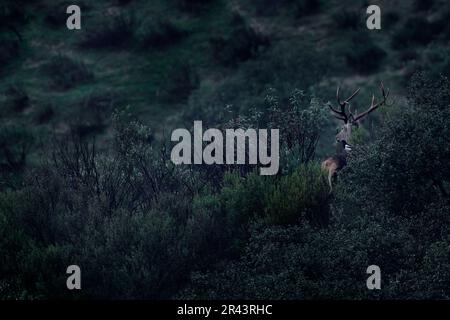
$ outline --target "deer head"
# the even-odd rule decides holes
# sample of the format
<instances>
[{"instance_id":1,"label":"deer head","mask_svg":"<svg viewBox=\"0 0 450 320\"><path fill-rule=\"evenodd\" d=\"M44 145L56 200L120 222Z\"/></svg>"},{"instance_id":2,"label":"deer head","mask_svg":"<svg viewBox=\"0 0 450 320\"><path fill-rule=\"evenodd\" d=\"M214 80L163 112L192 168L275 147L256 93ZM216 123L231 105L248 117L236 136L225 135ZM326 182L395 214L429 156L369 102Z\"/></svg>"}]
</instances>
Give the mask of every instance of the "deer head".
<instances>
[{"instance_id":1,"label":"deer head","mask_svg":"<svg viewBox=\"0 0 450 320\"><path fill-rule=\"evenodd\" d=\"M340 130L336 137L336 143L342 143L347 150L347 146L350 139L353 127L358 127L359 121L385 103L389 95L389 90L385 90L382 82L381 81L380 88L382 95L382 99L377 103L375 99L375 95L372 95L371 105L366 111L355 115L351 110L350 105L350 101L359 93L360 89L358 89L350 96L346 100L342 101L340 97L340 89L338 86L336 95L339 108L334 108L331 104L327 104L333 113L334 117L344 122Z\"/></svg>"},{"instance_id":2,"label":"deer head","mask_svg":"<svg viewBox=\"0 0 450 320\"><path fill-rule=\"evenodd\" d=\"M346 150L342 152L339 151L337 155L328 158L322 162L322 168L328 175L328 183L330 187L330 194L332 191L332 179L334 175L346 165L346 152L352 149L348 143L350 139L353 127L357 127L359 125L359 121L382 105L385 104L389 95L389 91L384 89L383 83L381 82L380 87L382 95L382 99L377 103L375 99L375 95L372 95L371 105L366 111L359 114L351 112L350 101L359 93L360 89L358 89L349 97L343 101L340 98L340 91L338 86L337 91L337 100L339 107L335 108L330 104L328 105L335 117L343 122L340 132L336 136L336 141L338 144L340 150Z\"/></svg>"}]
</instances>

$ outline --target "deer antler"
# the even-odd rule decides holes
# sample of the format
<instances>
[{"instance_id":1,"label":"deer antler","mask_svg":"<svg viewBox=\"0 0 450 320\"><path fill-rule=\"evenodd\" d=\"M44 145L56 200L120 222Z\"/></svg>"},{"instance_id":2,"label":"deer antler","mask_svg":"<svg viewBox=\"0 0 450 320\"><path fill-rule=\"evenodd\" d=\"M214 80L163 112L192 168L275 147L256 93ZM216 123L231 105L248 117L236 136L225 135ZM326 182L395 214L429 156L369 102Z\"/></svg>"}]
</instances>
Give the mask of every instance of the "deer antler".
<instances>
[{"instance_id":1,"label":"deer antler","mask_svg":"<svg viewBox=\"0 0 450 320\"><path fill-rule=\"evenodd\" d=\"M354 97L359 93L360 89L359 87L350 97L349 96L346 100L342 101L341 102L340 95L340 87L337 88L336 96L338 104L339 104L340 110L335 109L331 104L328 104L329 107L334 114L334 118L335 117L340 120L344 121L344 123L347 123L349 119L349 116L353 116L350 111L349 115L348 116L345 110L345 108Z\"/></svg>"},{"instance_id":2,"label":"deer antler","mask_svg":"<svg viewBox=\"0 0 450 320\"><path fill-rule=\"evenodd\" d=\"M382 93L383 99L377 103L375 103L375 95L372 95L372 100L369 109L364 112L353 117L353 121L355 122L363 118L373 111L375 110L382 105L385 104L389 95L389 89L386 91L384 87L383 82L381 82L380 87Z\"/></svg>"}]
</instances>

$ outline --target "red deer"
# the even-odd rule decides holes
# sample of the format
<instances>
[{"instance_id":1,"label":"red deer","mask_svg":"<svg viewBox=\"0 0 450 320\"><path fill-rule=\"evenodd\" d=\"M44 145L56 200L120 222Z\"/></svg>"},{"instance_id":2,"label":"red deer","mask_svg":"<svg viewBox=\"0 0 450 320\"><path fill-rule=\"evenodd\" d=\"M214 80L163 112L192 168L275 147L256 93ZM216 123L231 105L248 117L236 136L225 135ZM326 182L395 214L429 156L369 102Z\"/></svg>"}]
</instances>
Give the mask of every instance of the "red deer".
<instances>
[{"instance_id":1,"label":"red deer","mask_svg":"<svg viewBox=\"0 0 450 320\"><path fill-rule=\"evenodd\" d=\"M372 100L369 109L362 113L354 115L350 108L350 101L359 93L360 89L357 89L350 97L343 101L340 98L340 90L338 86L337 91L337 100L339 107L339 109L334 108L331 104L327 104L333 113L334 117L344 122L340 131L336 136L337 150L337 154L323 161L321 167L327 173L328 179L328 183L330 187L330 194L332 191L332 180L338 171L347 165L347 155L350 150L351 152L351 147L349 143L353 127L358 127L359 121L385 103L389 95L389 91L384 89L383 83L381 83L380 87L382 95L382 100L376 103L375 99L375 95L372 95Z\"/></svg>"}]
</instances>

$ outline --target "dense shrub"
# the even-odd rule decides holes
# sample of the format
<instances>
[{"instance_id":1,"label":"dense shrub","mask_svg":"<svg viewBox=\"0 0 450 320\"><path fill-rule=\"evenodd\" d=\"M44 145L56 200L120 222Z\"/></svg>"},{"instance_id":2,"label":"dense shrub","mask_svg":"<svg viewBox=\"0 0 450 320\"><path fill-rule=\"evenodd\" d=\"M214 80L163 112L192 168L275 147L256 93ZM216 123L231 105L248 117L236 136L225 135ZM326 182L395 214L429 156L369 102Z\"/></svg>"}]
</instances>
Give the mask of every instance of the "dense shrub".
<instances>
[{"instance_id":1,"label":"dense shrub","mask_svg":"<svg viewBox=\"0 0 450 320\"><path fill-rule=\"evenodd\" d=\"M0 20L2 21L2 25L0 27L0 31L5 32L9 32L13 34L16 38L16 40L21 41L22 37L20 30L25 24L27 22L28 18L27 10L25 10L25 4L18 1L8 0L4 0L0 5Z\"/></svg>"},{"instance_id":2,"label":"dense shrub","mask_svg":"<svg viewBox=\"0 0 450 320\"><path fill-rule=\"evenodd\" d=\"M293 13L297 18L315 14L320 10L322 2L319 0L300 0L296 1L290 0L253 0L249 2L249 9L253 10L257 15L261 15L266 16L276 15L286 11Z\"/></svg>"},{"instance_id":3,"label":"dense shrub","mask_svg":"<svg viewBox=\"0 0 450 320\"><path fill-rule=\"evenodd\" d=\"M326 53L317 51L311 43L297 40L281 41L255 59L242 63L237 71L225 80L212 88L207 85L200 86L198 90L194 91L189 100L189 107L185 111L185 118L191 120L200 118L207 124L215 125L237 117L241 115L248 115L251 109L260 112L271 107L264 102L269 90L274 91L279 100L281 106L289 103L289 97L296 88L302 88L307 91L316 82L333 72L334 68L329 59L325 57Z\"/></svg>"},{"instance_id":4,"label":"dense shrub","mask_svg":"<svg viewBox=\"0 0 450 320\"><path fill-rule=\"evenodd\" d=\"M400 19L400 15L398 12L394 11L390 11L385 14L384 23L387 25L385 26L393 27L398 23Z\"/></svg>"},{"instance_id":5,"label":"dense shrub","mask_svg":"<svg viewBox=\"0 0 450 320\"><path fill-rule=\"evenodd\" d=\"M95 145L83 142L76 136L64 137L54 145L46 162L26 175L24 188L19 192L3 195L0 200L0 231L4 233L7 226L18 231L4 236L1 248L2 255L8 258L2 265L1 283L3 288L10 287L2 296L30 298L49 297L138 297L157 298L166 297L176 289L196 263L195 257L199 247L205 244L197 240L212 241L214 235L209 235L208 222L204 221L205 229L197 229L203 223L201 215L195 218L195 224L189 221L192 196L190 183L178 170L164 160L168 157L151 144L151 136L148 129L137 123L120 120L116 120L117 131L114 151L108 155L98 156ZM84 290L77 294L69 293L62 285L66 266L74 263L79 264L83 270ZM16 253L21 260L14 259Z\"/></svg>"},{"instance_id":6,"label":"dense shrub","mask_svg":"<svg viewBox=\"0 0 450 320\"><path fill-rule=\"evenodd\" d=\"M250 0L249 3L254 11L257 15L268 16L277 14L281 8L285 7L288 2L289 1L271 0Z\"/></svg>"},{"instance_id":7,"label":"dense shrub","mask_svg":"<svg viewBox=\"0 0 450 320\"><path fill-rule=\"evenodd\" d=\"M341 10L332 15L332 17L333 23L335 27L342 30L349 29L356 29L362 25L362 22L361 15L359 12L351 10Z\"/></svg>"},{"instance_id":8,"label":"dense shrub","mask_svg":"<svg viewBox=\"0 0 450 320\"><path fill-rule=\"evenodd\" d=\"M165 78L160 91L159 90L159 95L162 100L169 103L182 103L186 102L193 90L197 88L199 84L199 77L196 70L188 63L183 62L178 64L171 67L167 74L166 79Z\"/></svg>"},{"instance_id":9,"label":"dense shrub","mask_svg":"<svg viewBox=\"0 0 450 320\"><path fill-rule=\"evenodd\" d=\"M298 225L271 227L256 225L241 255L237 258L217 265L206 271L193 272L191 282L178 297L200 299L274 299L445 299L449 297L450 274L448 264L449 218L450 202L449 185L449 126L446 120L450 109L450 96L448 80L432 81L422 75L416 75L411 83L409 106L393 112L390 119L381 129L374 143L364 148L360 146L352 152L348 166L340 173L338 191L335 195L331 220L327 228L317 229L306 223ZM366 268L373 264L380 266L382 273L382 290L366 290ZM289 183L281 190L290 195L289 190L295 183ZM295 201L284 201L286 207L295 205Z\"/></svg>"},{"instance_id":10,"label":"dense shrub","mask_svg":"<svg viewBox=\"0 0 450 320\"><path fill-rule=\"evenodd\" d=\"M215 2L217 0L172 0L177 8L183 11L190 12L188 13L202 12Z\"/></svg>"},{"instance_id":11,"label":"dense shrub","mask_svg":"<svg viewBox=\"0 0 450 320\"><path fill-rule=\"evenodd\" d=\"M433 6L435 1L433 0L415 0L414 3L414 9L419 12L426 11L430 10Z\"/></svg>"},{"instance_id":12,"label":"dense shrub","mask_svg":"<svg viewBox=\"0 0 450 320\"><path fill-rule=\"evenodd\" d=\"M136 24L135 18L131 15L123 14L119 14L112 17L108 17L108 20L104 21L101 26L95 25L89 26L83 29L85 33L84 39L81 41L80 46L87 49L119 49L128 45L133 39L135 34Z\"/></svg>"},{"instance_id":13,"label":"dense shrub","mask_svg":"<svg viewBox=\"0 0 450 320\"><path fill-rule=\"evenodd\" d=\"M450 9L448 8L444 8L444 9L440 11L436 19L431 23L431 27L434 35L437 40L441 40L444 43L450 39L450 26L448 22L450 18Z\"/></svg>"},{"instance_id":14,"label":"dense shrub","mask_svg":"<svg viewBox=\"0 0 450 320\"><path fill-rule=\"evenodd\" d=\"M431 76L435 79L439 79L441 76L450 77L450 60L449 55L450 51L447 48L436 45L431 45L423 52L425 53L424 58L421 62L420 68L427 70Z\"/></svg>"},{"instance_id":15,"label":"dense shrub","mask_svg":"<svg viewBox=\"0 0 450 320\"><path fill-rule=\"evenodd\" d=\"M264 47L268 45L268 42L266 38L251 27L247 23L242 16L236 14L232 22L233 28L232 32L228 35L223 35L211 37L210 42L214 58L221 64L227 66L235 66L239 63L255 57L260 51Z\"/></svg>"},{"instance_id":16,"label":"dense shrub","mask_svg":"<svg viewBox=\"0 0 450 320\"><path fill-rule=\"evenodd\" d=\"M361 73L371 73L378 70L382 63L386 55L386 52L372 41L367 35L358 33L352 37L352 44L347 50L345 56L348 66Z\"/></svg>"},{"instance_id":17,"label":"dense shrub","mask_svg":"<svg viewBox=\"0 0 450 320\"><path fill-rule=\"evenodd\" d=\"M38 124L42 124L47 123L55 116L55 111L53 106L49 103L45 103L45 104L38 106L36 111L34 113L34 119Z\"/></svg>"},{"instance_id":18,"label":"dense shrub","mask_svg":"<svg viewBox=\"0 0 450 320\"><path fill-rule=\"evenodd\" d=\"M318 13L320 9L322 4L321 0L303 0L299 1L295 1L293 5L295 6L295 12L297 17L301 17L310 15Z\"/></svg>"},{"instance_id":19,"label":"dense shrub","mask_svg":"<svg viewBox=\"0 0 450 320\"><path fill-rule=\"evenodd\" d=\"M23 87L19 85L10 85L7 89L4 94L5 99L4 104L5 108L7 112L21 112L29 106L29 97Z\"/></svg>"},{"instance_id":20,"label":"dense shrub","mask_svg":"<svg viewBox=\"0 0 450 320\"><path fill-rule=\"evenodd\" d=\"M383 208L398 215L418 215L433 201L437 201L442 197L448 197L448 180L450 169L447 161L450 157L448 146L448 132L450 128L446 120L450 110L450 96L448 90L448 81L443 79L437 84L419 76L415 76L412 83L410 96L409 107L401 110L399 114L395 114L387 123L378 140L368 148L364 148L356 153L359 157L351 158L348 166L344 171L343 179L345 185L352 193L356 199L364 199L364 206Z\"/></svg>"},{"instance_id":21,"label":"dense shrub","mask_svg":"<svg viewBox=\"0 0 450 320\"><path fill-rule=\"evenodd\" d=\"M267 117L271 128L279 128L281 137L280 143L290 152L294 153L298 162L295 164L287 162L285 168L309 162L315 159L317 145L324 126L326 122L327 113L323 103L318 99L312 95L307 94L303 91L295 90L291 96L287 105L282 107L279 103L277 96L268 95L266 99L270 106Z\"/></svg>"},{"instance_id":22,"label":"dense shrub","mask_svg":"<svg viewBox=\"0 0 450 320\"><path fill-rule=\"evenodd\" d=\"M295 223L302 219L306 219L313 224L323 226L328 223L328 216L329 188L324 178L320 167L316 164L302 165L290 175L283 177L270 194L264 209L265 215L265 220L270 224L280 224Z\"/></svg>"},{"instance_id":23,"label":"dense shrub","mask_svg":"<svg viewBox=\"0 0 450 320\"><path fill-rule=\"evenodd\" d=\"M19 56L20 50L20 41L10 33L0 33L0 63L1 67L0 71L3 71L3 68L10 63Z\"/></svg>"},{"instance_id":24,"label":"dense shrub","mask_svg":"<svg viewBox=\"0 0 450 320\"><path fill-rule=\"evenodd\" d=\"M69 122L73 131L79 135L84 136L100 131L106 127L107 125L111 123L111 116L115 107L117 98L116 95L110 92L97 92L99 93L92 94L86 97L74 107L74 111L70 115Z\"/></svg>"},{"instance_id":25,"label":"dense shrub","mask_svg":"<svg viewBox=\"0 0 450 320\"><path fill-rule=\"evenodd\" d=\"M432 41L436 34L435 33L432 26L425 18L421 17L410 17L404 24L393 36L392 41L392 47L395 49L401 49L406 48L413 45L425 45Z\"/></svg>"},{"instance_id":26,"label":"dense shrub","mask_svg":"<svg viewBox=\"0 0 450 320\"><path fill-rule=\"evenodd\" d=\"M144 49L159 48L174 44L179 41L186 36L186 31L182 29L174 23L170 21L157 21L159 22L143 25L137 33L137 37L141 47Z\"/></svg>"},{"instance_id":27,"label":"dense shrub","mask_svg":"<svg viewBox=\"0 0 450 320\"><path fill-rule=\"evenodd\" d=\"M34 140L30 131L23 126L6 123L1 123L0 128L0 166L4 172L15 171L23 168L26 162L27 157Z\"/></svg>"},{"instance_id":28,"label":"dense shrub","mask_svg":"<svg viewBox=\"0 0 450 320\"><path fill-rule=\"evenodd\" d=\"M52 80L52 85L56 88L60 90L66 90L87 82L93 80L93 74L84 63L80 61L76 61L67 56L61 54L54 57L42 67L44 71Z\"/></svg>"}]
</instances>

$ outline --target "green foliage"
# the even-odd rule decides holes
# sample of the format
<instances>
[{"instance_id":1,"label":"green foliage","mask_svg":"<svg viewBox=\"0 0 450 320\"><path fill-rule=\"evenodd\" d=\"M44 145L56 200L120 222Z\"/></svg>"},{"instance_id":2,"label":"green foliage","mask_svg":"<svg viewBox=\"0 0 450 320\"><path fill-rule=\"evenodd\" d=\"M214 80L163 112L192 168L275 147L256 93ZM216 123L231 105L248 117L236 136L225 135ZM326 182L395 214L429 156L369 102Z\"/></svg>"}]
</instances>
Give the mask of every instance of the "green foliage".
<instances>
[{"instance_id":1,"label":"green foliage","mask_svg":"<svg viewBox=\"0 0 450 320\"><path fill-rule=\"evenodd\" d=\"M195 13L202 12L207 9L210 6L216 2L216 0L172 0L177 8L183 11L185 11L191 13Z\"/></svg>"},{"instance_id":2,"label":"green foliage","mask_svg":"<svg viewBox=\"0 0 450 320\"><path fill-rule=\"evenodd\" d=\"M245 21L241 15L236 14L232 20L233 29L230 35L224 37L223 35L211 37L210 42L213 55L217 62L225 66L235 66L239 63L248 60L257 56L261 49L263 47L268 45L268 41Z\"/></svg>"},{"instance_id":3,"label":"green foliage","mask_svg":"<svg viewBox=\"0 0 450 320\"><path fill-rule=\"evenodd\" d=\"M294 5L296 14L297 17L301 17L316 14L320 11L322 3L322 1L320 0L303 0L299 1L295 1L293 5Z\"/></svg>"},{"instance_id":4,"label":"green foliage","mask_svg":"<svg viewBox=\"0 0 450 320\"><path fill-rule=\"evenodd\" d=\"M300 0L296 1L290 0L253 0L249 2L251 4L250 9L255 11L256 15L269 16L278 15L287 11L290 13L294 13L294 16L298 18L318 13L321 8L322 4L322 0Z\"/></svg>"},{"instance_id":5,"label":"green foliage","mask_svg":"<svg viewBox=\"0 0 450 320\"><path fill-rule=\"evenodd\" d=\"M27 156L33 143L33 137L30 131L23 126L6 123L1 123L0 128L0 166L5 173L10 170L13 171L20 169L25 165Z\"/></svg>"},{"instance_id":6,"label":"green foliage","mask_svg":"<svg viewBox=\"0 0 450 320\"><path fill-rule=\"evenodd\" d=\"M198 87L199 83L199 78L197 73L193 67L189 63L181 62L170 69L167 74L163 88L159 93L160 99L168 103L185 103L193 91Z\"/></svg>"},{"instance_id":7,"label":"green foliage","mask_svg":"<svg viewBox=\"0 0 450 320\"><path fill-rule=\"evenodd\" d=\"M351 10L339 10L339 11L334 14L333 14L332 18L335 26L339 29L344 30L350 29L354 30L361 26L363 22L361 18L361 16L360 12Z\"/></svg>"},{"instance_id":8,"label":"green foliage","mask_svg":"<svg viewBox=\"0 0 450 320\"><path fill-rule=\"evenodd\" d=\"M150 24L146 24L138 29L136 37L137 37L141 47L144 49L161 48L170 45L175 44L186 36L186 31L180 28L179 26L172 22L167 20L161 20L163 21L153 22Z\"/></svg>"},{"instance_id":9,"label":"green foliage","mask_svg":"<svg viewBox=\"0 0 450 320\"><path fill-rule=\"evenodd\" d=\"M93 74L83 62L79 61L73 61L70 57L63 55L59 54L53 58L42 67L44 71L52 80L52 85L56 88L60 90L66 90L74 87L80 84L85 83L93 79Z\"/></svg>"},{"instance_id":10,"label":"green foliage","mask_svg":"<svg viewBox=\"0 0 450 320\"><path fill-rule=\"evenodd\" d=\"M122 48L131 42L134 38L136 27L136 21L134 16L123 13L107 18L101 26L95 25L89 25L84 29L85 35L80 44L80 48L91 49L118 49Z\"/></svg>"},{"instance_id":11,"label":"green foliage","mask_svg":"<svg viewBox=\"0 0 450 320\"><path fill-rule=\"evenodd\" d=\"M419 12L427 11L431 9L433 6L435 2L434 0L415 0L414 3L414 9Z\"/></svg>"},{"instance_id":12,"label":"green foliage","mask_svg":"<svg viewBox=\"0 0 450 320\"><path fill-rule=\"evenodd\" d=\"M430 45L425 52L425 57L420 66L422 69L427 70L434 79L438 79L442 76L446 77L450 77L450 57L449 55L450 51L448 48L444 48L437 46Z\"/></svg>"},{"instance_id":13,"label":"green foliage","mask_svg":"<svg viewBox=\"0 0 450 320\"><path fill-rule=\"evenodd\" d=\"M393 36L392 41L392 47L395 49L402 49L410 47L416 45L425 45L432 41L436 33L431 23L427 21L424 17L410 17L404 24Z\"/></svg>"},{"instance_id":14,"label":"green foliage","mask_svg":"<svg viewBox=\"0 0 450 320\"><path fill-rule=\"evenodd\" d=\"M5 116L9 116L7 113L13 112L21 112L29 106L29 97L24 88L20 85L10 85L5 91L4 95L5 99L3 101L5 108Z\"/></svg>"},{"instance_id":15,"label":"green foliage","mask_svg":"<svg viewBox=\"0 0 450 320\"><path fill-rule=\"evenodd\" d=\"M352 152L348 166L340 173L330 222L326 228L317 229L306 223L287 226L257 226L251 231L250 236L240 256L230 261L225 261L206 271L193 272L191 282L179 297L193 299L231 299L235 298L262 299L353 299L447 299L450 295L448 287L450 276L448 264L449 218L449 136L448 115L450 103L448 80L434 81L419 73L411 82L409 107L394 111L387 123L381 128L376 140L366 148L359 146ZM271 201L281 199L268 211L274 213L283 208L290 210L297 202L300 191L294 191L294 186L304 183L296 173L282 178L279 190ZM382 290L369 291L365 285L367 265L379 265L383 271ZM307 185L318 184L310 180Z\"/></svg>"},{"instance_id":16,"label":"green foliage","mask_svg":"<svg viewBox=\"0 0 450 320\"><path fill-rule=\"evenodd\" d=\"M45 104L37 108L36 112L34 114L34 118L36 122L36 123L41 124L48 123L55 115L55 111L52 105L50 104Z\"/></svg>"},{"instance_id":17,"label":"green foliage","mask_svg":"<svg viewBox=\"0 0 450 320\"><path fill-rule=\"evenodd\" d=\"M449 139L449 82L439 77L448 73L449 10L429 2L406 0L405 8L415 4L418 13L404 18L396 13L396 3L385 3L383 28L392 29L392 45L402 50L386 60L387 34L362 35L355 30L365 12L357 15L343 3L314 0L256 0L241 2L188 0L152 1L111 0L107 4L79 2L85 17L82 29L65 38L65 1L56 3L6 0L0 4L1 123L0 136L0 299L9 299L216 298L424 299L449 297L450 172ZM260 176L255 166L175 166L170 162L169 146L160 142L171 140L161 132L185 121L201 119L206 127L280 128L280 172L275 176ZM410 101L384 109L382 123L354 130L348 166L339 173L331 195L318 163L317 153L331 155L319 137L334 138L328 109L317 97L332 101L336 84L358 86L384 79L397 97L406 94L401 87L412 69L429 69L431 77L415 76L408 94ZM66 267L71 264L81 265L83 290L77 292L65 290ZM367 265L378 264L382 270L382 291L370 291L365 287ZM62 53L51 62L46 50L55 47ZM132 106L111 116L113 108L127 104ZM143 122L155 124L152 130L134 119L137 114ZM46 133L54 129L56 135L51 144Z\"/></svg>"},{"instance_id":18,"label":"green foliage","mask_svg":"<svg viewBox=\"0 0 450 320\"><path fill-rule=\"evenodd\" d=\"M323 57L325 53L316 51L311 44L300 41L282 41L273 46L267 51L261 54L257 59L248 61L241 64L239 70L213 89L205 85L193 93L189 100L189 107L185 112L185 118L189 120L201 118L204 123L212 124L223 123L240 115L247 114L252 110L263 111L268 107L265 101L269 88L276 93L269 93L278 96L281 104L288 103L290 95L297 88L303 88L307 91L313 84L334 71L333 67L328 60ZM285 57L280 60L280 56ZM278 70L274 74L273 70Z\"/></svg>"},{"instance_id":19,"label":"green foliage","mask_svg":"<svg viewBox=\"0 0 450 320\"><path fill-rule=\"evenodd\" d=\"M10 63L19 56L20 52L20 40L11 33L0 33L0 63L1 67L0 72L4 67Z\"/></svg>"},{"instance_id":20,"label":"green foliage","mask_svg":"<svg viewBox=\"0 0 450 320\"><path fill-rule=\"evenodd\" d=\"M73 112L69 114L68 122L72 131L78 135L85 136L101 131L111 123L111 115L117 102L117 97L114 93L107 91L103 92L98 92L87 96L73 107ZM42 116L46 116L45 112ZM49 109L47 112L51 112ZM52 115L52 113L46 115Z\"/></svg>"},{"instance_id":21,"label":"green foliage","mask_svg":"<svg viewBox=\"0 0 450 320\"><path fill-rule=\"evenodd\" d=\"M272 91L266 98L266 102L269 106L267 117L270 127L280 129L280 141L282 145L289 152L295 154L297 161L287 166L297 166L302 163L307 163L314 159L317 146L320 136L328 115L325 107L317 98L300 90L295 90L291 96L288 105L284 107L280 107L279 99Z\"/></svg>"},{"instance_id":22,"label":"green foliage","mask_svg":"<svg viewBox=\"0 0 450 320\"><path fill-rule=\"evenodd\" d=\"M386 52L373 42L373 40L365 34L358 32L352 36L352 44L347 50L345 55L348 66L352 68L356 71L362 73L371 73L377 71L381 66L386 55Z\"/></svg>"},{"instance_id":23,"label":"green foliage","mask_svg":"<svg viewBox=\"0 0 450 320\"><path fill-rule=\"evenodd\" d=\"M265 215L265 219L268 224L281 224L294 223L304 218L314 224L321 225L326 225L328 221L328 217L329 187L324 179L322 170L318 164L310 164L301 166L290 175L283 177L270 194L264 209Z\"/></svg>"},{"instance_id":24,"label":"green foliage","mask_svg":"<svg viewBox=\"0 0 450 320\"><path fill-rule=\"evenodd\" d=\"M67 137L53 148L53 153L43 165L26 175L24 188L3 198L0 204L0 231L8 226L19 233L10 234L5 241L19 241L19 255L16 261L12 255L13 245L8 242L1 249L9 259L2 266L9 273L2 273L0 282L7 286L19 285L16 298L22 295L26 298L51 297L145 297L149 298L166 297L177 288L186 276L189 269L196 266L195 255L204 243L198 240L210 241L213 237L202 232L209 233L207 217L191 215L192 188L181 172L175 175L175 168L163 161L166 157L153 150L148 129L137 123L116 119L117 134L114 152L107 157L98 156L94 145L85 144L75 136ZM75 262L83 267L83 281L90 282L80 294L70 294L61 284L65 267ZM195 230L196 225L204 223L205 229ZM13 289L1 294L14 294Z\"/></svg>"},{"instance_id":25,"label":"green foliage","mask_svg":"<svg viewBox=\"0 0 450 320\"><path fill-rule=\"evenodd\" d=\"M434 201L443 197L447 197L448 179L450 175L448 140L450 136L450 128L446 120L450 111L448 87L447 80L442 79L440 83L435 84L422 76L416 76L412 82L409 108L401 108L400 114L393 115L386 123L384 128L376 142L368 147L363 147L352 154L342 176L342 184L348 188L356 199L363 199L362 205L390 210L398 215L414 215L418 214Z\"/></svg>"}]
</instances>

